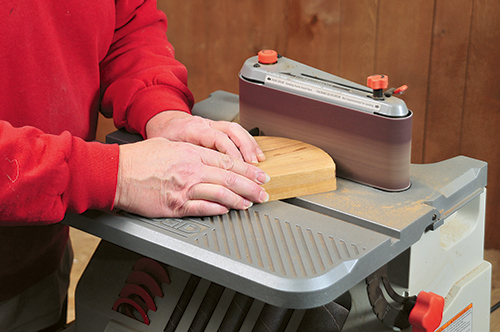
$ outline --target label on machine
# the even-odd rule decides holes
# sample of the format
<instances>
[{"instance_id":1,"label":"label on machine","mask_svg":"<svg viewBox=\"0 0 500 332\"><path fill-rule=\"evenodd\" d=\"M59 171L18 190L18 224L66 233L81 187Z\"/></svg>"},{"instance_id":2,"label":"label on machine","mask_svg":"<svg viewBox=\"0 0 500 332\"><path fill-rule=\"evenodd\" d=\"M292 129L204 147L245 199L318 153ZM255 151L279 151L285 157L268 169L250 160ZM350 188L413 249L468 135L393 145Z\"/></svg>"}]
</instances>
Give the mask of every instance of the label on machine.
<instances>
[{"instance_id":1,"label":"label on machine","mask_svg":"<svg viewBox=\"0 0 500 332\"><path fill-rule=\"evenodd\" d=\"M310 95L316 97L321 97L324 99L332 101L336 103L352 106L371 112L378 112L381 107L376 101L354 95L350 93L334 90L335 86L331 83L320 81L322 82L298 76L294 76L293 79L289 79L282 77L277 77L269 75L266 75L265 82L266 85L283 88L303 94ZM317 86L318 83L329 88ZM305 82L298 82L299 79Z\"/></svg>"},{"instance_id":2,"label":"label on machine","mask_svg":"<svg viewBox=\"0 0 500 332\"><path fill-rule=\"evenodd\" d=\"M459 313L440 328L435 332L472 332L472 325L473 307L472 303L471 303Z\"/></svg>"}]
</instances>

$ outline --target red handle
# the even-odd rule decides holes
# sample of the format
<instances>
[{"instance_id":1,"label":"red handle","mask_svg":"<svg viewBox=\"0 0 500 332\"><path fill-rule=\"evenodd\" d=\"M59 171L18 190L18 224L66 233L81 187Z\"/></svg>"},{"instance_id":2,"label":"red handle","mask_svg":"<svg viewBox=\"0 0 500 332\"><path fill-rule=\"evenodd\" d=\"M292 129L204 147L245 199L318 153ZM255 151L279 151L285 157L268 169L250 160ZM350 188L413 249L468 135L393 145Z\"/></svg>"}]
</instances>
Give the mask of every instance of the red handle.
<instances>
[{"instance_id":1,"label":"red handle","mask_svg":"<svg viewBox=\"0 0 500 332\"><path fill-rule=\"evenodd\" d=\"M423 291L418 294L416 303L409 316L409 321L412 326L412 332L434 332L440 325L442 320L444 305L444 298L437 294L430 292L425 292Z\"/></svg>"},{"instance_id":2,"label":"red handle","mask_svg":"<svg viewBox=\"0 0 500 332\"><path fill-rule=\"evenodd\" d=\"M394 91L394 93L395 95L400 94L407 90L408 86L407 85L403 85L401 86Z\"/></svg>"}]
</instances>

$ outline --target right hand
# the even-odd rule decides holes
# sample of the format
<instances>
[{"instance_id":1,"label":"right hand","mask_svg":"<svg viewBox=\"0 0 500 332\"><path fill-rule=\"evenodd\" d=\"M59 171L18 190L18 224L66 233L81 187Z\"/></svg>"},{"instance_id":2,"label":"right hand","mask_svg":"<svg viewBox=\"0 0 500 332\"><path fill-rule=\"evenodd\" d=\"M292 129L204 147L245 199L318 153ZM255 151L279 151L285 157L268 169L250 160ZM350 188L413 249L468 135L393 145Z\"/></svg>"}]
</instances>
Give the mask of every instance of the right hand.
<instances>
[{"instance_id":1,"label":"right hand","mask_svg":"<svg viewBox=\"0 0 500 332\"><path fill-rule=\"evenodd\" d=\"M213 150L186 143L172 142L163 138L153 138L140 142L120 146L120 155L117 187L114 207L120 209L147 217L171 217L219 215L227 212L231 209L246 209L252 206L253 202L260 203L267 201L270 197L260 185L270 180L262 170L239 159Z\"/></svg>"},{"instance_id":2,"label":"right hand","mask_svg":"<svg viewBox=\"0 0 500 332\"><path fill-rule=\"evenodd\" d=\"M265 156L254 138L240 125L234 122L220 121L215 121L193 115L180 111L165 111L157 114L150 119L146 125L146 133L148 138L159 137L163 137L169 140L179 142L185 142L208 148L213 149L253 164L260 162L265 160Z\"/></svg>"}]
</instances>

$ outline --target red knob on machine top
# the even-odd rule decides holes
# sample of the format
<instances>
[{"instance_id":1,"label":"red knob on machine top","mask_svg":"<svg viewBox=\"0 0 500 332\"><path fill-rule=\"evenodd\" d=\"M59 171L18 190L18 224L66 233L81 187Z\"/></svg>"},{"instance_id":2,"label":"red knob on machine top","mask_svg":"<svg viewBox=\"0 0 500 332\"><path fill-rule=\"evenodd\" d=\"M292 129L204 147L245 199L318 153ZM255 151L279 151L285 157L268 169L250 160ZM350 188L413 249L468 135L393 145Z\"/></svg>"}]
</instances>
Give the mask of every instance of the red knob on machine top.
<instances>
[{"instance_id":1,"label":"red knob on machine top","mask_svg":"<svg viewBox=\"0 0 500 332\"><path fill-rule=\"evenodd\" d=\"M412 332L434 332L440 325L442 320L444 305L444 298L441 296L431 292L425 292L423 291L418 294L415 306L412 309L409 316L409 321L412 326Z\"/></svg>"},{"instance_id":2,"label":"red knob on machine top","mask_svg":"<svg viewBox=\"0 0 500 332\"><path fill-rule=\"evenodd\" d=\"M388 85L388 76L386 75L372 75L367 78L367 85L374 90L386 89Z\"/></svg>"},{"instance_id":3,"label":"red knob on machine top","mask_svg":"<svg viewBox=\"0 0 500 332\"><path fill-rule=\"evenodd\" d=\"M262 50L258 52L258 62L262 64L273 64L277 62L278 56L277 52L273 50Z\"/></svg>"}]
</instances>

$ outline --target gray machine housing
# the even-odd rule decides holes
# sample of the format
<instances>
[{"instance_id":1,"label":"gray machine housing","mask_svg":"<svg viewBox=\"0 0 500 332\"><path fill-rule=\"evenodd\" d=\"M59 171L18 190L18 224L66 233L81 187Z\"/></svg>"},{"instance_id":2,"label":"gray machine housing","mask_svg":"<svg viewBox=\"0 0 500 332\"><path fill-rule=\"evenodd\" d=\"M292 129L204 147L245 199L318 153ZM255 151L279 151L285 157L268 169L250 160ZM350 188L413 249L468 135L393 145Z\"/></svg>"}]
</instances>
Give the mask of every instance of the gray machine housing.
<instances>
[{"instance_id":1,"label":"gray machine housing","mask_svg":"<svg viewBox=\"0 0 500 332\"><path fill-rule=\"evenodd\" d=\"M301 309L315 308L330 302L343 294L379 268L405 252L427 232L431 232L442 224L443 220L485 191L487 176L487 163L466 157L460 156L436 164L410 165L411 188L397 193L384 191L344 179L338 179L338 189L332 192L255 205L246 211L231 211L224 215L202 218L173 218L151 219L125 213L88 212L82 215L67 215L64 222L137 254L168 264L170 273L193 275L226 288L233 292L253 298L262 303L282 308ZM120 264L127 265L122 269L131 270L125 254L122 258L112 255L116 260L104 257L90 264L80 283L80 294L87 294L96 284L95 275L107 276L98 281L101 285L93 294L77 297L77 319L86 317L81 324L94 314L103 324L120 325L122 329L108 327L107 331L135 331L131 321L125 325L116 318L117 313L108 308L118 295L114 290L121 281L113 277ZM204 116L212 112L214 105L232 117L238 108L238 96L219 91L212 94L207 100L197 104L194 113ZM134 141L118 132L109 136L110 142ZM151 327L142 326L141 331L156 331ZM97 302L107 306L103 313ZM156 319L168 320L168 316Z\"/></svg>"}]
</instances>

